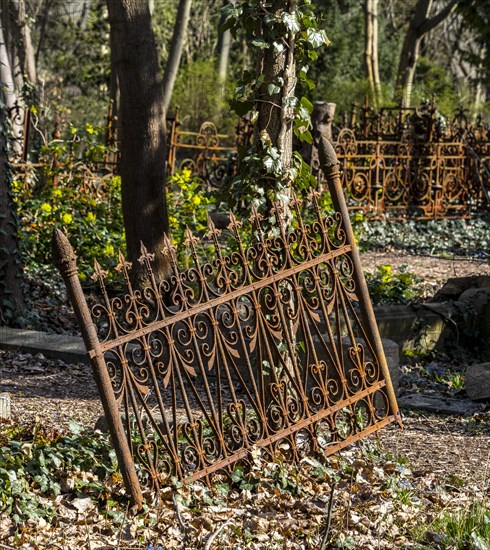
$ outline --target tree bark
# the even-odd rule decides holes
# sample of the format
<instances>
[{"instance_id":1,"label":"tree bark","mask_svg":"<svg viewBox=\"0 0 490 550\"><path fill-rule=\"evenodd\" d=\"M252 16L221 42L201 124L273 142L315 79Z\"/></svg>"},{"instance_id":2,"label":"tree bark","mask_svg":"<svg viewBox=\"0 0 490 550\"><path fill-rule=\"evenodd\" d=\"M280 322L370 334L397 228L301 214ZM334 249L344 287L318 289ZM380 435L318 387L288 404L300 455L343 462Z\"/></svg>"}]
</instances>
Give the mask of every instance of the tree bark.
<instances>
[{"instance_id":1,"label":"tree bark","mask_svg":"<svg viewBox=\"0 0 490 550\"><path fill-rule=\"evenodd\" d=\"M11 175L8 154L8 144L6 130L6 114L4 108L0 108L0 324L4 324L13 320L22 312L24 305L23 280L23 269L18 244L17 222L11 194Z\"/></svg>"},{"instance_id":2,"label":"tree bark","mask_svg":"<svg viewBox=\"0 0 490 550\"><path fill-rule=\"evenodd\" d=\"M35 50L32 43L30 28L27 22L25 0L11 0L16 13L16 23L18 35L20 39L19 57L20 65L23 74L27 80L32 86L36 86L37 82L37 75Z\"/></svg>"},{"instance_id":3,"label":"tree bark","mask_svg":"<svg viewBox=\"0 0 490 550\"><path fill-rule=\"evenodd\" d=\"M410 102L416 67L420 52L420 46L423 36L438 25L456 9L459 0L450 0L446 6L433 16L429 17L433 4L433 0L418 0L414 10L414 14L409 24L402 48L398 70L395 91L395 99L400 102L402 108L406 108L410 106Z\"/></svg>"},{"instance_id":4,"label":"tree bark","mask_svg":"<svg viewBox=\"0 0 490 550\"><path fill-rule=\"evenodd\" d=\"M164 109L167 112L171 99L180 62L185 38L190 17L190 13L192 0L180 0L170 48L163 81Z\"/></svg>"},{"instance_id":5,"label":"tree bark","mask_svg":"<svg viewBox=\"0 0 490 550\"><path fill-rule=\"evenodd\" d=\"M232 42L232 38L230 30L226 29L225 31L219 32L217 49L218 53L218 78L222 88L222 93L224 90L224 84L226 81L229 58L231 47ZM220 20L220 27L224 22L224 17L222 16ZM227 4L225 1L223 5Z\"/></svg>"},{"instance_id":6,"label":"tree bark","mask_svg":"<svg viewBox=\"0 0 490 550\"><path fill-rule=\"evenodd\" d=\"M155 39L147 0L107 0L111 33L111 42L120 90L121 159L120 164L122 191L122 205L126 236L128 259L132 262L135 278L141 282L144 275L139 269L139 259L142 242L150 253L155 253L154 269L157 280L163 280L169 273L168 260L160 253L164 246L164 234L169 231L164 189L166 153L165 148L165 116L162 87Z\"/></svg>"},{"instance_id":7,"label":"tree bark","mask_svg":"<svg viewBox=\"0 0 490 550\"><path fill-rule=\"evenodd\" d=\"M7 49L7 44L4 35L3 25L0 25L0 77L1 83L4 89L3 90L4 101L9 109L13 108L17 99L15 91L15 86L10 60Z\"/></svg>"},{"instance_id":8,"label":"tree bark","mask_svg":"<svg viewBox=\"0 0 490 550\"><path fill-rule=\"evenodd\" d=\"M376 107L379 108L381 101L381 85L379 73L378 54L378 0L365 0L364 7L365 33L365 39L364 58L366 74L368 81L372 99Z\"/></svg>"},{"instance_id":9,"label":"tree bark","mask_svg":"<svg viewBox=\"0 0 490 550\"><path fill-rule=\"evenodd\" d=\"M291 35L286 37L287 45L280 53L272 47L262 50L258 60L257 75L264 74L264 81L256 97L256 109L258 113L258 120L256 126L256 142L263 131L267 132L272 146L278 149L284 174L282 183L288 187L292 184L290 171L292 159L293 129L293 107L283 103L284 98L294 98L296 83L296 70L294 54L294 39ZM297 5L297 0L273 0L270 12L279 18L282 12L294 13ZM260 35L270 45L273 41L268 35L267 27L263 24ZM275 86L276 93L270 93L271 86Z\"/></svg>"},{"instance_id":10,"label":"tree bark","mask_svg":"<svg viewBox=\"0 0 490 550\"><path fill-rule=\"evenodd\" d=\"M21 139L24 133L24 128L22 122L24 118L24 106L21 98L17 96L14 79L10 62L10 58L7 49L7 44L4 36L3 27L0 23L0 83L3 87L3 97L11 118L11 131L15 139L12 142L12 146L13 152L16 157L22 157L23 152L22 148Z\"/></svg>"}]
</instances>

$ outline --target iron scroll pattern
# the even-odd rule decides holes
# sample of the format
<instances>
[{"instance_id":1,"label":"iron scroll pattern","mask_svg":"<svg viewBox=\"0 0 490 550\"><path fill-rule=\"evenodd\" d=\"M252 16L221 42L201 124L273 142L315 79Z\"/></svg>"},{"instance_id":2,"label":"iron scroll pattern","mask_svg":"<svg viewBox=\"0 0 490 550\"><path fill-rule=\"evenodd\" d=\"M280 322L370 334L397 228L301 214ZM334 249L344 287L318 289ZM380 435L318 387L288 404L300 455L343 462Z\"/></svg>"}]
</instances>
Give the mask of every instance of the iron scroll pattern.
<instances>
[{"instance_id":1,"label":"iron scroll pattern","mask_svg":"<svg viewBox=\"0 0 490 550\"><path fill-rule=\"evenodd\" d=\"M375 140L358 140L353 130L345 129L339 133L335 146L336 152L342 168L342 185L346 192L349 209L358 210L372 219L405 219L409 217L417 219L462 218L469 217L481 194L481 188L469 164L465 144L461 142L421 142L406 134L401 141Z\"/></svg>"},{"instance_id":2,"label":"iron scroll pattern","mask_svg":"<svg viewBox=\"0 0 490 550\"><path fill-rule=\"evenodd\" d=\"M300 214L300 200L293 198L294 219L286 229L279 205L272 210L280 230L273 238L262 233L263 218L255 211L250 219L256 234L255 244L245 247L241 235L242 223L231 216L230 232L234 235L236 250L225 256L219 241L219 232L210 220L207 238L214 244L214 261L202 264L197 249L199 242L188 230L186 244L193 258L193 266L184 272L178 268L173 245L167 240L163 253L169 258L173 275L158 285L152 269L153 256L142 247L140 261L146 270L148 285L141 291L132 287L129 264L121 254L117 268L125 280L125 294L111 298L106 288L106 274L96 262L94 276L100 286L101 299L92 310L103 354L134 461L140 472L141 482L153 488L167 484L173 476L186 481L227 473L235 463L246 460L253 447L295 461L310 453L331 454L396 419L396 404L389 400L391 382L384 379L379 359L358 315L363 302L353 276L352 244L347 239L340 214L324 217L313 194L315 219L307 225Z\"/></svg>"},{"instance_id":3,"label":"iron scroll pattern","mask_svg":"<svg viewBox=\"0 0 490 550\"><path fill-rule=\"evenodd\" d=\"M216 126L211 122L204 122L197 132L182 130L177 117L173 122L170 131L168 162L172 176L178 170L189 169L192 175L200 178L208 190L219 189L224 180L234 175L237 155L236 138L223 134L218 133Z\"/></svg>"}]
</instances>

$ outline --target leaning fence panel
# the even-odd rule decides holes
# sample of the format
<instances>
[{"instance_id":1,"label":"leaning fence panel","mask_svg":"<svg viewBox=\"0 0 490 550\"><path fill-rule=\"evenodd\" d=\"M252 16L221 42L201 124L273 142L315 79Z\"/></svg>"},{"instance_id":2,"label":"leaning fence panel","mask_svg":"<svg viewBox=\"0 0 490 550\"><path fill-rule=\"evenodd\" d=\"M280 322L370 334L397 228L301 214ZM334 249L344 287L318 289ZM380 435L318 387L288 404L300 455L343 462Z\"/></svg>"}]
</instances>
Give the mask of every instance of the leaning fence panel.
<instances>
[{"instance_id":1,"label":"leaning fence panel","mask_svg":"<svg viewBox=\"0 0 490 550\"><path fill-rule=\"evenodd\" d=\"M316 192L310 197L314 219L304 220L301 201L293 196L287 216L277 203L273 210L274 232L263 231L265 220L254 210L251 217L254 239L245 246L242 225L232 214L229 229L234 239L233 253L224 253L217 229L209 222L208 245L214 250L212 262L203 262L197 248L201 243L188 231L186 244L194 261L191 269L180 271L172 243L167 239L163 253L169 258L172 272L169 278L158 283L152 268L154 257L142 246L140 262L146 271L144 288L133 288L130 265L121 254L116 268L124 281L124 291L114 296L106 288L107 275L96 262L94 276L100 287L100 301L93 307L90 320L82 316L87 307L76 277L76 265L65 237L59 231L55 235L55 260L65 279L77 313L96 377L103 371L111 386L100 393L107 413L119 412L110 432L123 429L126 437L117 454L128 479L132 478L135 463L140 482L153 488L169 483L173 477L188 481L229 472L237 462L247 462L251 450L257 446L271 455L297 461L309 453L331 454L400 417L359 264L356 246L341 193L337 169L331 189L337 212L326 216L319 207ZM97 328L96 339L89 329L94 323Z\"/></svg>"}]
</instances>

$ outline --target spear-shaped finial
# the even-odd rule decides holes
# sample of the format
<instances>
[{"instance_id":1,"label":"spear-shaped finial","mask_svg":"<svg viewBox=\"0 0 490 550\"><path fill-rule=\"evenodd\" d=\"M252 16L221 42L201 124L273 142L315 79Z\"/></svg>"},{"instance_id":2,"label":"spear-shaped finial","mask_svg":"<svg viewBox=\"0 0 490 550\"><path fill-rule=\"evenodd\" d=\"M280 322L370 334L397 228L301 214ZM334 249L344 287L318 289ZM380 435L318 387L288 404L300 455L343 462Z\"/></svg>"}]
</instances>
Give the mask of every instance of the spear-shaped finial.
<instances>
[{"instance_id":1,"label":"spear-shaped finial","mask_svg":"<svg viewBox=\"0 0 490 550\"><path fill-rule=\"evenodd\" d=\"M339 164L335 150L332 144L323 136L321 136L318 147L318 151L320 163L322 169L325 173L330 172L332 168L338 166Z\"/></svg>"},{"instance_id":2,"label":"spear-shaped finial","mask_svg":"<svg viewBox=\"0 0 490 550\"><path fill-rule=\"evenodd\" d=\"M63 278L65 278L77 273L76 255L66 235L62 231L57 228L54 228L52 236L52 251L53 261Z\"/></svg>"}]
</instances>

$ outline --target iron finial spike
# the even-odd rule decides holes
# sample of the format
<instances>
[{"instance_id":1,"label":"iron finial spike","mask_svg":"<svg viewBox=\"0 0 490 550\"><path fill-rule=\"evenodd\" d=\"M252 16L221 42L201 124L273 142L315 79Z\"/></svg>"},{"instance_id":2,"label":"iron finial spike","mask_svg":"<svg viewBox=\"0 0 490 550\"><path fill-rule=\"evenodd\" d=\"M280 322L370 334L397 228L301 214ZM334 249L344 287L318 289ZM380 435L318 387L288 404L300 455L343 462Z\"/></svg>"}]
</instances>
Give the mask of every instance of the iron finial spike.
<instances>
[{"instance_id":1,"label":"iron finial spike","mask_svg":"<svg viewBox=\"0 0 490 550\"><path fill-rule=\"evenodd\" d=\"M164 249L166 249L170 247L171 246L171 242L167 234L165 233L163 237Z\"/></svg>"},{"instance_id":2,"label":"iron finial spike","mask_svg":"<svg viewBox=\"0 0 490 550\"><path fill-rule=\"evenodd\" d=\"M230 223L227 228L230 230L235 232L237 237L239 236L238 233L239 228L242 227L242 222L238 221L233 213L230 209L229 214Z\"/></svg>"},{"instance_id":3,"label":"iron finial spike","mask_svg":"<svg viewBox=\"0 0 490 550\"><path fill-rule=\"evenodd\" d=\"M328 139L323 136L321 136L318 149L320 164L323 170L331 168L339 164L335 150L333 146Z\"/></svg>"},{"instance_id":4,"label":"iron finial spike","mask_svg":"<svg viewBox=\"0 0 490 550\"><path fill-rule=\"evenodd\" d=\"M141 256L138 259L138 261L141 265L145 264L146 269L150 272L152 271L151 264L154 261L155 255L154 253L150 253L142 241L140 243L140 252Z\"/></svg>"},{"instance_id":5,"label":"iron finial spike","mask_svg":"<svg viewBox=\"0 0 490 550\"><path fill-rule=\"evenodd\" d=\"M194 235L192 231L188 225L186 225L184 244L184 246L185 246L191 249L191 250L194 255L195 249L195 243L199 241L199 239Z\"/></svg>"},{"instance_id":6,"label":"iron finial spike","mask_svg":"<svg viewBox=\"0 0 490 550\"><path fill-rule=\"evenodd\" d=\"M101 279L102 269L99 262L98 261L96 257L94 260L94 272L92 276L92 279L95 281Z\"/></svg>"},{"instance_id":7,"label":"iron finial spike","mask_svg":"<svg viewBox=\"0 0 490 550\"><path fill-rule=\"evenodd\" d=\"M208 212L207 221L208 227L211 232L214 232L216 228L214 223L211 217Z\"/></svg>"},{"instance_id":8,"label":"iron finial spike","mask_svg":"<svg viewBox=\"0 0 490 550\"><path fill-rule=\"evenodd\" d=\"M163 255L168 257L171 261L172 265L176 263L175 260L175 256L174 252L176 248L172 243L172 242L167 234L165 232L163 239L163 248L161 251Z\"/></svg>"},{"instance_id":9,"label":"iron finial spike","mask_svg":"<svg viewBox=\"0 0 490 550\"><path fill-rule=\"evenodd\" d=\"M52 251L53 261L63 278L77 272L77 268L76 261L77 257L67 237L64 232L57 228L54 228L52 236Z\"/></svg>"}]
</instances>

